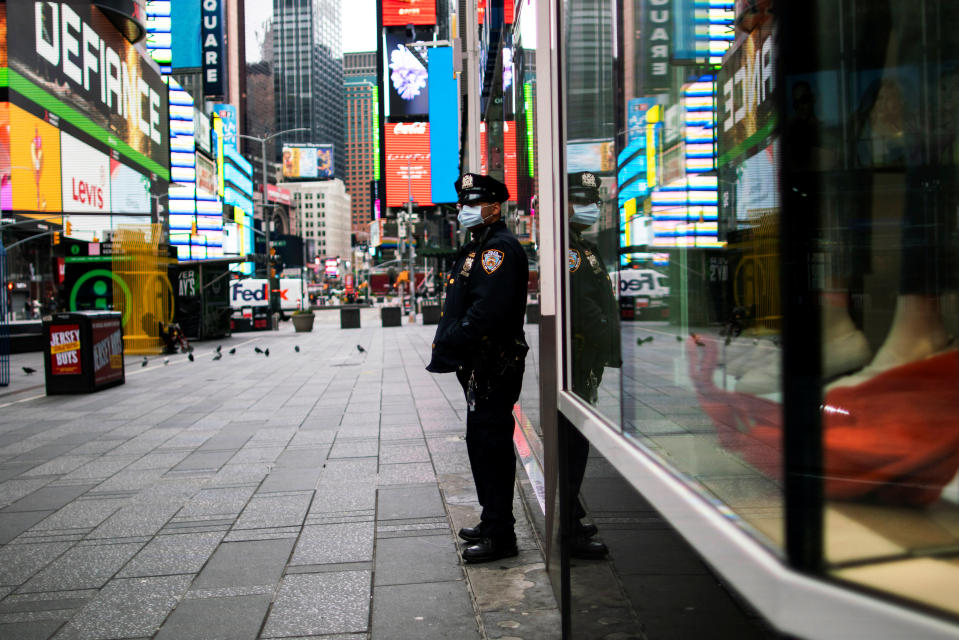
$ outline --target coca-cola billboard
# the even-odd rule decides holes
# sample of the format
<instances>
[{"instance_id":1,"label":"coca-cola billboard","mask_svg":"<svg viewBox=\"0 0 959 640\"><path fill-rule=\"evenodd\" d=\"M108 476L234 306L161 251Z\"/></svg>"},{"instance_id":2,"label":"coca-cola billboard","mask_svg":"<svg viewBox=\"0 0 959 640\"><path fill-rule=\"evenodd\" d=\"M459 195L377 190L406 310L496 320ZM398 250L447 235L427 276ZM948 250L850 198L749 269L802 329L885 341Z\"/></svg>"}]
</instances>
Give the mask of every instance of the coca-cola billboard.
<instances>
[{"instance_id":1,"label":"coca-cola billboard","mask_svg":"<svg viewBox=\"0 0 959 640\"><path fill-rule=\"evenodd\" d=\"M385 129L386 175L386 205L390 207L402 207L409 199L410 190L414 201L419 206L431 205L430 150L429 123L425 122L408 122L406 123L386 123Z\"/></svg>"}]
</instances>

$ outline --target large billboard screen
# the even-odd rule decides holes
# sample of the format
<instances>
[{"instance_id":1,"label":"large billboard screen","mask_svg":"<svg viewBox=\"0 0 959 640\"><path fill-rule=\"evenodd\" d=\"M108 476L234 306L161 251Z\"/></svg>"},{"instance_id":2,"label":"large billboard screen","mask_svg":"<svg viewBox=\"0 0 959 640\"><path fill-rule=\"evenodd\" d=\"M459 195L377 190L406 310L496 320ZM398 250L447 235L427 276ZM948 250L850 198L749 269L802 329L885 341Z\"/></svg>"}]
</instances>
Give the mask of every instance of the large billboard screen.
<instances>
[{"instance_id":1,"label":"large billboard screen","mask_svg":"<svg viewBox=\"0 0 959 640\"><path fill-rule=\"evenodd\" d=\"M414 123L387 123L385 134L386 172L386 205L390 207L398 207L407 202L411 190L413 199L419 207L432 204L431 197L430 168L430 145L429 124L424 121Z\"/></svg>"},{"instance_id":2,"label":"large billboard screen","mask_svg":"<svg viewBox=\"0 0 959 640\"><path fill-rule=\"evenodd\" d=\"M409 24L420 25L432 25L436 23L436 0L382 0L383 26L404 26Z\"/></svg>"},{"instance_id":3,"label":"large billboard screen","mask_svg":"<svg viewBox=\"0 0 959 640\"><path fill-rule=\"evenodd\" d=\"M60 167L60 132L56 126L31 114L15 105L9 104L10 162L12 193L11 202L12 209L18 211L61 212Z\"/></svg>"},{"instance_id":4,"label":"large billboard screen","mask_svg":"<svg viewBox=\"0 0 959 640\"><path fill-rule=\"evenodd\" d=\"M150 181L148 177L111 158L110 162L111 170L110 180L111 194L111 209L113 213L138 214L150 214Z\"/></svg>"},{"instance_id":5,"label":"large billboard screen","mask_svg":"<svg viewBox=\"0 0 959 640\"><path fill-rule=\"evenodd\" d=\"M429 97L431 172L431 193L433 202L456 202L457 196L453 185L459 175L459 139L457 102L458 98L457 84L453 74L452 47L433 48L429 52L428 63L431 74L434 78L433 89Z\"/></svg>"},{"instance_id":6,"label":"large billboard screen","mask_svg":"<svg viewBox=\"0 0 959 640\"><path fill-rule=\"evenodd\" d=\"M423 63L427 58L427 48L416 48L419 59L406 47L407 43L415 40L408 35L406 28L395 28L384 29L384 71L385 75L384 84L388 86L388 95L385 101L386 116L391 118L417 116L426 116L429 112L429 85L427 68Z\"/></svg>"},{"instance_id":7,"label":"large billboard screen","mask_svg":"<svg viewBox=\"0 0 959 640\"><path fill-rule=\"evenodd\" d=\"M108 155L97 150L65 132L61 132L62 199L64 212L74 213L81 212L107 214L111 212L110 159Z\"/></svg>"},{"instance_id":8,"label":"large billboard screen","mask_svg":"<svg viewBox=\"0 0 959 640\"><path fill-rule=\"evenodd\" d=\"M283 146L283 177L291 179L331 179L333 175L333 145L301 146Z\"/></svg>"},{"instance_id":9,"label":"large billboard screen","mask_svg":"<svg viewBox=\"0 0 959 640\"><path fill-rule=\"evenodd\" d=\"M67 2L6 2L9 101L20 104L24 97L163 179L168 179L169 133L167 89L158 73L143 59L141 54L92 3L73 0Z\"/></svg>"}]
</instances>

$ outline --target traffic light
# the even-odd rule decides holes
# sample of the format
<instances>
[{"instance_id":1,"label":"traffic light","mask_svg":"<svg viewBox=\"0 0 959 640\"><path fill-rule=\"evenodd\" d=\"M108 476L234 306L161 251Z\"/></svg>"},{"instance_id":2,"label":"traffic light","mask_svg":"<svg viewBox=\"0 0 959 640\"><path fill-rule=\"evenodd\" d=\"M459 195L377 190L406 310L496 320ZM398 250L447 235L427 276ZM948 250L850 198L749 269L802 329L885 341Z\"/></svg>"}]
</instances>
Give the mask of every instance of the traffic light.
<instances>
[{"instance_id":1,"label":"traffic light","mask_svg":"<svg viewBox=\"0 0 959 640\"><path fill-rule=\"evenodd\" d=\"M68 219L65 224L64 229L64 233L67 237L68 236L72 235L72 224Z\"/></svg>"},{"instance_id":2,"label":"traffic light","mask_svg":"<svg viewBox=\"0 0 959 640\"><path fill-rule=\"evenodd\" d=\"M191 222L191 235L197 235L198 232L197 227L197 223L195 219Z\"/></svg>"},{"instance_id":3,"label":"traffic light","mask_svg":"<svg viewBox=\"0 0 959 640\"><path fill-rule=\"evenodd\" d=\"M54 231L53 234L53 245L57 245L60 244L61 239L60 238L60 232L58 231Z\"/></svg>"}]
</instances>

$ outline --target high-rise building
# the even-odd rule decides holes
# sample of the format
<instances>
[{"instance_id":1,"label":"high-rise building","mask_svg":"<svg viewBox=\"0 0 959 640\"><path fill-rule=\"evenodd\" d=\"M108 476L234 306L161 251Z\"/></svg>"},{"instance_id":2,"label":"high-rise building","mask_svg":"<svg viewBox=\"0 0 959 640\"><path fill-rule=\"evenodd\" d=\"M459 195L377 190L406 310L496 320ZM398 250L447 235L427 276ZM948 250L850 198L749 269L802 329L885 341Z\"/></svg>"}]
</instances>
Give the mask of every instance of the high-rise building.
<instances>
[{"instance_id":1,"label":"high-rise building","mask_svg":"<svg viewBox=\"0 0 959 640\"><path fill-rule=\"evenodd\" d=\"M298 233L307 244L315 240L316 256L307 256L308 261L318 256L321 259L337 257L348 260L351 253L350 197L342 180L334 179L322 181L301 181L281 183L280 187L291 191L296 210Z\"/></svg>"},{"instance_id":2,"label":"high-rise building","mask_svg":"<svg viewBox=\"0 0 959 640\"><path fill-rule=\"evenodd\" d=\"M334 176L343 179L345 172L345 129L343 119L343 65L340 26L340 0L273 0L273 59L276 131L304 127L310 131L293 133L283 137L282 142L295 142L334 145ZM281 142L277 147L277 154L282 147Z\"/></svg>"},{"instance_id":3,"label":"high-rise building","mask_svg":"<svg viewBox=\"0 0 959 640\"><path fill-rule=\"evenodd\" d=\"M377 108L376 89L376 52L358 52L344 54L344 83L346 134L345 158L346 162L346 188L351 197L351 219L353 232L359 238L365 238L369 232L369 223L372 219L371 208L370 182L375 179L374 165L379 153L376 143L378 124L374 116Z\"/></svg>"}]
</instances>

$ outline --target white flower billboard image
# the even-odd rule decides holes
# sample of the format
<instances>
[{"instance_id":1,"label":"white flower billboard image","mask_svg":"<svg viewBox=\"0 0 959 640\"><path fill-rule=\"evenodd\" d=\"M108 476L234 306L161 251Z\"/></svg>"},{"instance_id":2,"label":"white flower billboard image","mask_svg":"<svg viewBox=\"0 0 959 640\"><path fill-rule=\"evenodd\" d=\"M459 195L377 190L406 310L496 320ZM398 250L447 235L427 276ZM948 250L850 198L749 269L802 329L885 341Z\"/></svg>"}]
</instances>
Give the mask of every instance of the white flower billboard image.
<instances>
[{"instance_id":1,"label":"white flower billboard image","mask_svg":"<svg viewBox=\"0 0 959 640\"><path fill-rule=\"evenodd\" d=\"M390 53L391 82L402 99L409 101L415 99L426 86L428 75L427 71L424 67L404 45L400 44Z\"/></svg>"}]
</instances>

